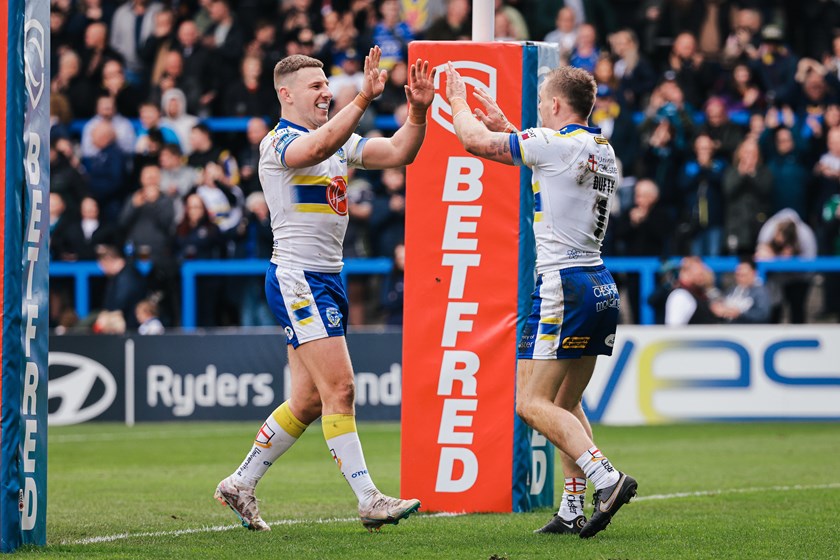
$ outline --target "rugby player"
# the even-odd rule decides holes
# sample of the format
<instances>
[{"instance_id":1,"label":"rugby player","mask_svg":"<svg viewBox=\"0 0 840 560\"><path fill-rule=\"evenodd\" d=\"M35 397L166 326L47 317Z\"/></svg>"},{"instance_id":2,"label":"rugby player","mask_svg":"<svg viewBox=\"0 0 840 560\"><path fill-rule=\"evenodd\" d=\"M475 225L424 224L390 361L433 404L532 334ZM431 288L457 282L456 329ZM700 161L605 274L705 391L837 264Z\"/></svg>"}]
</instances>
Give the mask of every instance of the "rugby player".
<instances>
[{"instance_id":1,"label":"rugby player","mask_svg":"<svg viewBox=\"0 0 840 560\"><path fill-rule=\"evenodd\" d=\"M619 295L610 272L603 265L600 252L619 176L614 151L600 130L586 125L596 97L596 82L587 71L565 66L549 72L538 92L538 110L543 126L519 132L513 127L493 99L484 90L473 93L484 106L473 115L466 100L466 88L461 77L451 64L447 64L447 95L451 105L456 135L468 152L504 164L531 167L535 209L533 226L537 248L536 271L538 275L531 314L527 319L518 346L516 414L560 449L566 483L559 511L538 533L572 533L586 539L606 528L615 513L636 494L637 480L617 470L593 443L592 431L581 405L581 397L593 373L598 354L612 354L619 311ZM595 511L588 521L582 512L587 478L594 484Z\"/></svg>"},{"instance_id":2,"label":"rugby player","mask_svg":"<svg viewBox=\"0 0 840 560\"><path fill-rule=\"evenodd\" d=\"M411 66L405 93L409 105L408 120L389 138L364 138L353 132L371 101L383 91L388 74L379 68L381 52L378 46L371 49L364 62L364 86L354 100L328 121L328 112L332 96L320 61L303 55L288 56L275 65L274 81L281 108L281 120L260 144L259 177L269 207L274 238L274 250L266 276L266 293L271 309L284 330L291 373L291 396L265 420L242 464L216 487L215 498L230 507L249 530L270 530L258 511L254 488L270 466L297 441L309 424L321 416L323 433L332 456L356 496L362 524L369 530L379 530L383 524L396 524L420 508L420 500L388 497L377 489L367 468L355 423L353 372L345 339L348 304L341 278L343 241L348 221L347 178L349 166L368 169L405 166L415 159L425 135L427 110L434 97L434 71L429 72L429 63L418 60ZM289 473L290 480L307 473Z\"/></svg>"}]
</instances>

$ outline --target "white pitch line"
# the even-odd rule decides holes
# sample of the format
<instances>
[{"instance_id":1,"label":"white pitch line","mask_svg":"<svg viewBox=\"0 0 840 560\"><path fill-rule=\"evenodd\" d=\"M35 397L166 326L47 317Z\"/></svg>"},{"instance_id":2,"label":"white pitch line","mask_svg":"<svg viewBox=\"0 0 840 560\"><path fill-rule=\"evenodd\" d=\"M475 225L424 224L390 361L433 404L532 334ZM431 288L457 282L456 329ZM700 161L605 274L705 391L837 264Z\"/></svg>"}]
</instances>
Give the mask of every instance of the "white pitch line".
<instances>
[{"instance_id":1,"label":"white pitch line","mask_svg":"<svg viewBox=\"0 0 840 560\"><path fill-rule=\"evenodd\" d=\"M655 500L662 500L692 497L704 497L728 494L736 494L766 492L780 492L810 490L835 489L840 488L840 483L830 483L819 485L801 485L741 488L715 490L653 495L635 497L632 502Z\"/></svg>"},{"instance_id":2,"label":"white pitch line","mask_svg":"<svg viewBox=\"0 0 840 560\"><path fill-rule=\"evenodd\" d=\"M61 545L81 545L111 542L132 538L165 537L201 533L222 532L242 528L242 525L229 525L209 526L171 531L163 531L136 533L125 533L74 540L65 540L60 542ZM273 521L267 524L271 526L287 526L307 524L315 524L359 522L359 517L342 518L300 519L289 519ZM444 512L432 514L420 514L421 517L452 517L466 515L465 513L452 513Z\"/></svg>"},{"instance_id":3,"label":"white pitch line","mask_svg":"<svg viewBox=\"0 0 840 560\"><path fill-rule=\"evenodd\" d=\"M840 489L840 482L817 485L800 485L740 488L704 491L649 495L634 498L633 502L676 499L691 497L702 497L732 494L799 491L809 490ZM240 528L242 525L220 525L170 531L163 531L136 533L122 533L111 535L74 540L64 540L59 543L63 545L81 545L111 542L132 538L166 537L200 533L222 532ZM270 526L287 526L307 524L316 524L358 522L358 517L334 518L310 520L304 519L288 519L269 522ZM421 517L453 517L465 515L467 513L449 513L445 512L425 515L421 513Z\"/></svg>"}]
</instances>

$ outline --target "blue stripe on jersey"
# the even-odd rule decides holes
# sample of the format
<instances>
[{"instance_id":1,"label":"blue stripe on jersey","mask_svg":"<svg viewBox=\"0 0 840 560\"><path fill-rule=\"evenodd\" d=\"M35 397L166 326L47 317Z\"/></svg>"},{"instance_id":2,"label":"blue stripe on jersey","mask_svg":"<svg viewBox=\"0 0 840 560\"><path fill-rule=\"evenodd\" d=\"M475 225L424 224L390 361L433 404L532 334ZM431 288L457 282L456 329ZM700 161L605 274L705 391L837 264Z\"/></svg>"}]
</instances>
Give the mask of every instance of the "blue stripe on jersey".
<instances>
[{"instance_id":1,"label":"blue stripe on jersey","mask_svg":"<svg viewBox=\"0 0 840 560\"><path fill-rule=\"evenodd\" d=\"M309 132L309 129L297 124L287 120L281 118L275 130L282 128L291 128L305 132Z\"/></svg>"},{"instance_id":2,"label":"blue stripe on jersey","mask_svg":"<svg viewBox=\"0 0 840 560\"><path fill-rule=\"evenodd\" d=\"M293 311L296 321L300 322L307 318L312 316L311 306L306 306Z\"/></svg>"},{"instance_id":3,"label":"blue stripe on jersey","mask_svg":"<svg viewBox=\"0 0 840 560\"><path fill-rule=\"evenodd\" d=\"M541 198L541 194L539 190L535 190L534 193L534 212L541 212L542 210Z\"/></svg>"},{"instance_id":4,"label":"blue stripe on jersey","mask_svg":"<svg viewBox=\"0 0 840 560\"><path fill-rule=\"evenodd\" d=\"M328 204L327 195L327 187L319 185L293 185L294 189L294 195L296 203L301 204Z\"/></svg>"},{"instance_id":5,"label":"blue stripe on jersey","mask_svg":"<svg viewBox=\"0 0 840 560\"><path fill-rule=\"evenodd\" d=\"M548 323L540 322L538 329L538 334L543 335L558 335L560 331L561 325L558 323Z\"/></svg>"},{"instance_id":6,"label":"blue stripe on jersey","mask_svg":"<svg viewBox=\"0 0 840 560\"><path fill-rule=\"evenodd\" d=\"M511 152L513 163L516 166L522 166L523 162L521 156L521 149L519 143L519 138L517 133L509 134L509 145Z\"/></svg>"},{"instance_id":7,"label":"blue stripe on jersey","mask_svg":"<svg viewBox=\"0 0 840 560\"><path fill-rule=\"evenodd\" d=\"M585 126L577 124L571 124L563 127L558 132L562 134L567 134L573 132L577 130L584 130L593 134L601 134L601 128L597 127L593 127Z\"/></svg>"}]
</instances>

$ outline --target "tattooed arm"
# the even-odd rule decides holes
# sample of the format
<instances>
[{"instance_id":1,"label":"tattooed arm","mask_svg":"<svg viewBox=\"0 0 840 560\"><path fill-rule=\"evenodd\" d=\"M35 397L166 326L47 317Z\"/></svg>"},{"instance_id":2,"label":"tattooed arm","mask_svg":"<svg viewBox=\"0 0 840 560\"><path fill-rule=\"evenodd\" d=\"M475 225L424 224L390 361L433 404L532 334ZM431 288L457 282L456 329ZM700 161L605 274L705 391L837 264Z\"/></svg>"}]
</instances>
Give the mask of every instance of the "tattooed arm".
<instances>
[{"instance_id":1,"label":"tattooed arm","mask_svg":"<svg viewBox=\"0 0 840 560\"><path fill-rule=\"evenodd\" d=\"M466 89L460 74L448 63L447 70L447 96L452 107L453 123L457 137L466 150L471 154L509 165L514 165L510 144L510 134L490 131L485 125L474 117L465 99Z\"/></svg>"}]
</instances>

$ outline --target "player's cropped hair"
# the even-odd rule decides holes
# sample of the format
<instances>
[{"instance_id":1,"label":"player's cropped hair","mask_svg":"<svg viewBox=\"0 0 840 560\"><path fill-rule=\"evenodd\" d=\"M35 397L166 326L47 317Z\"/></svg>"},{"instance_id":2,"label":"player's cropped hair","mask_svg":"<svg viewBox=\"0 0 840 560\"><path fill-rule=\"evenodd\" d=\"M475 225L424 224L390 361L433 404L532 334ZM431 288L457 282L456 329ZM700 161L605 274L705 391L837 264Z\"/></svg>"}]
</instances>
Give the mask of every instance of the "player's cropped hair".
<instances>
[{"instance_id":1,"label":"player's cropped hair","mask_svg":"<svg viewBox=\"0 0 840 560\"><path fill-rule=\"evenodd\" d=\"M294 54L281 59L276 65L274 69L274 81L275 89L279 89L281 84L287 76L303 68L313 67L318 68L323 68L323 63L317 59L304 55L298 54Z\"/></svg>"},{"instance_id":2,"label":"player's cropped hair","mask_svg":"<svg viewBox=\"0 0 840 560\"><path fill-rule=\"evenodd\" d=\"M595 102L597 87L594 77L585 70L569 66L562 66L551 71L546 78L546 92L562 96L571 107L575 113L584 119L588 119Z\"/></svg>"}]
</instances>

